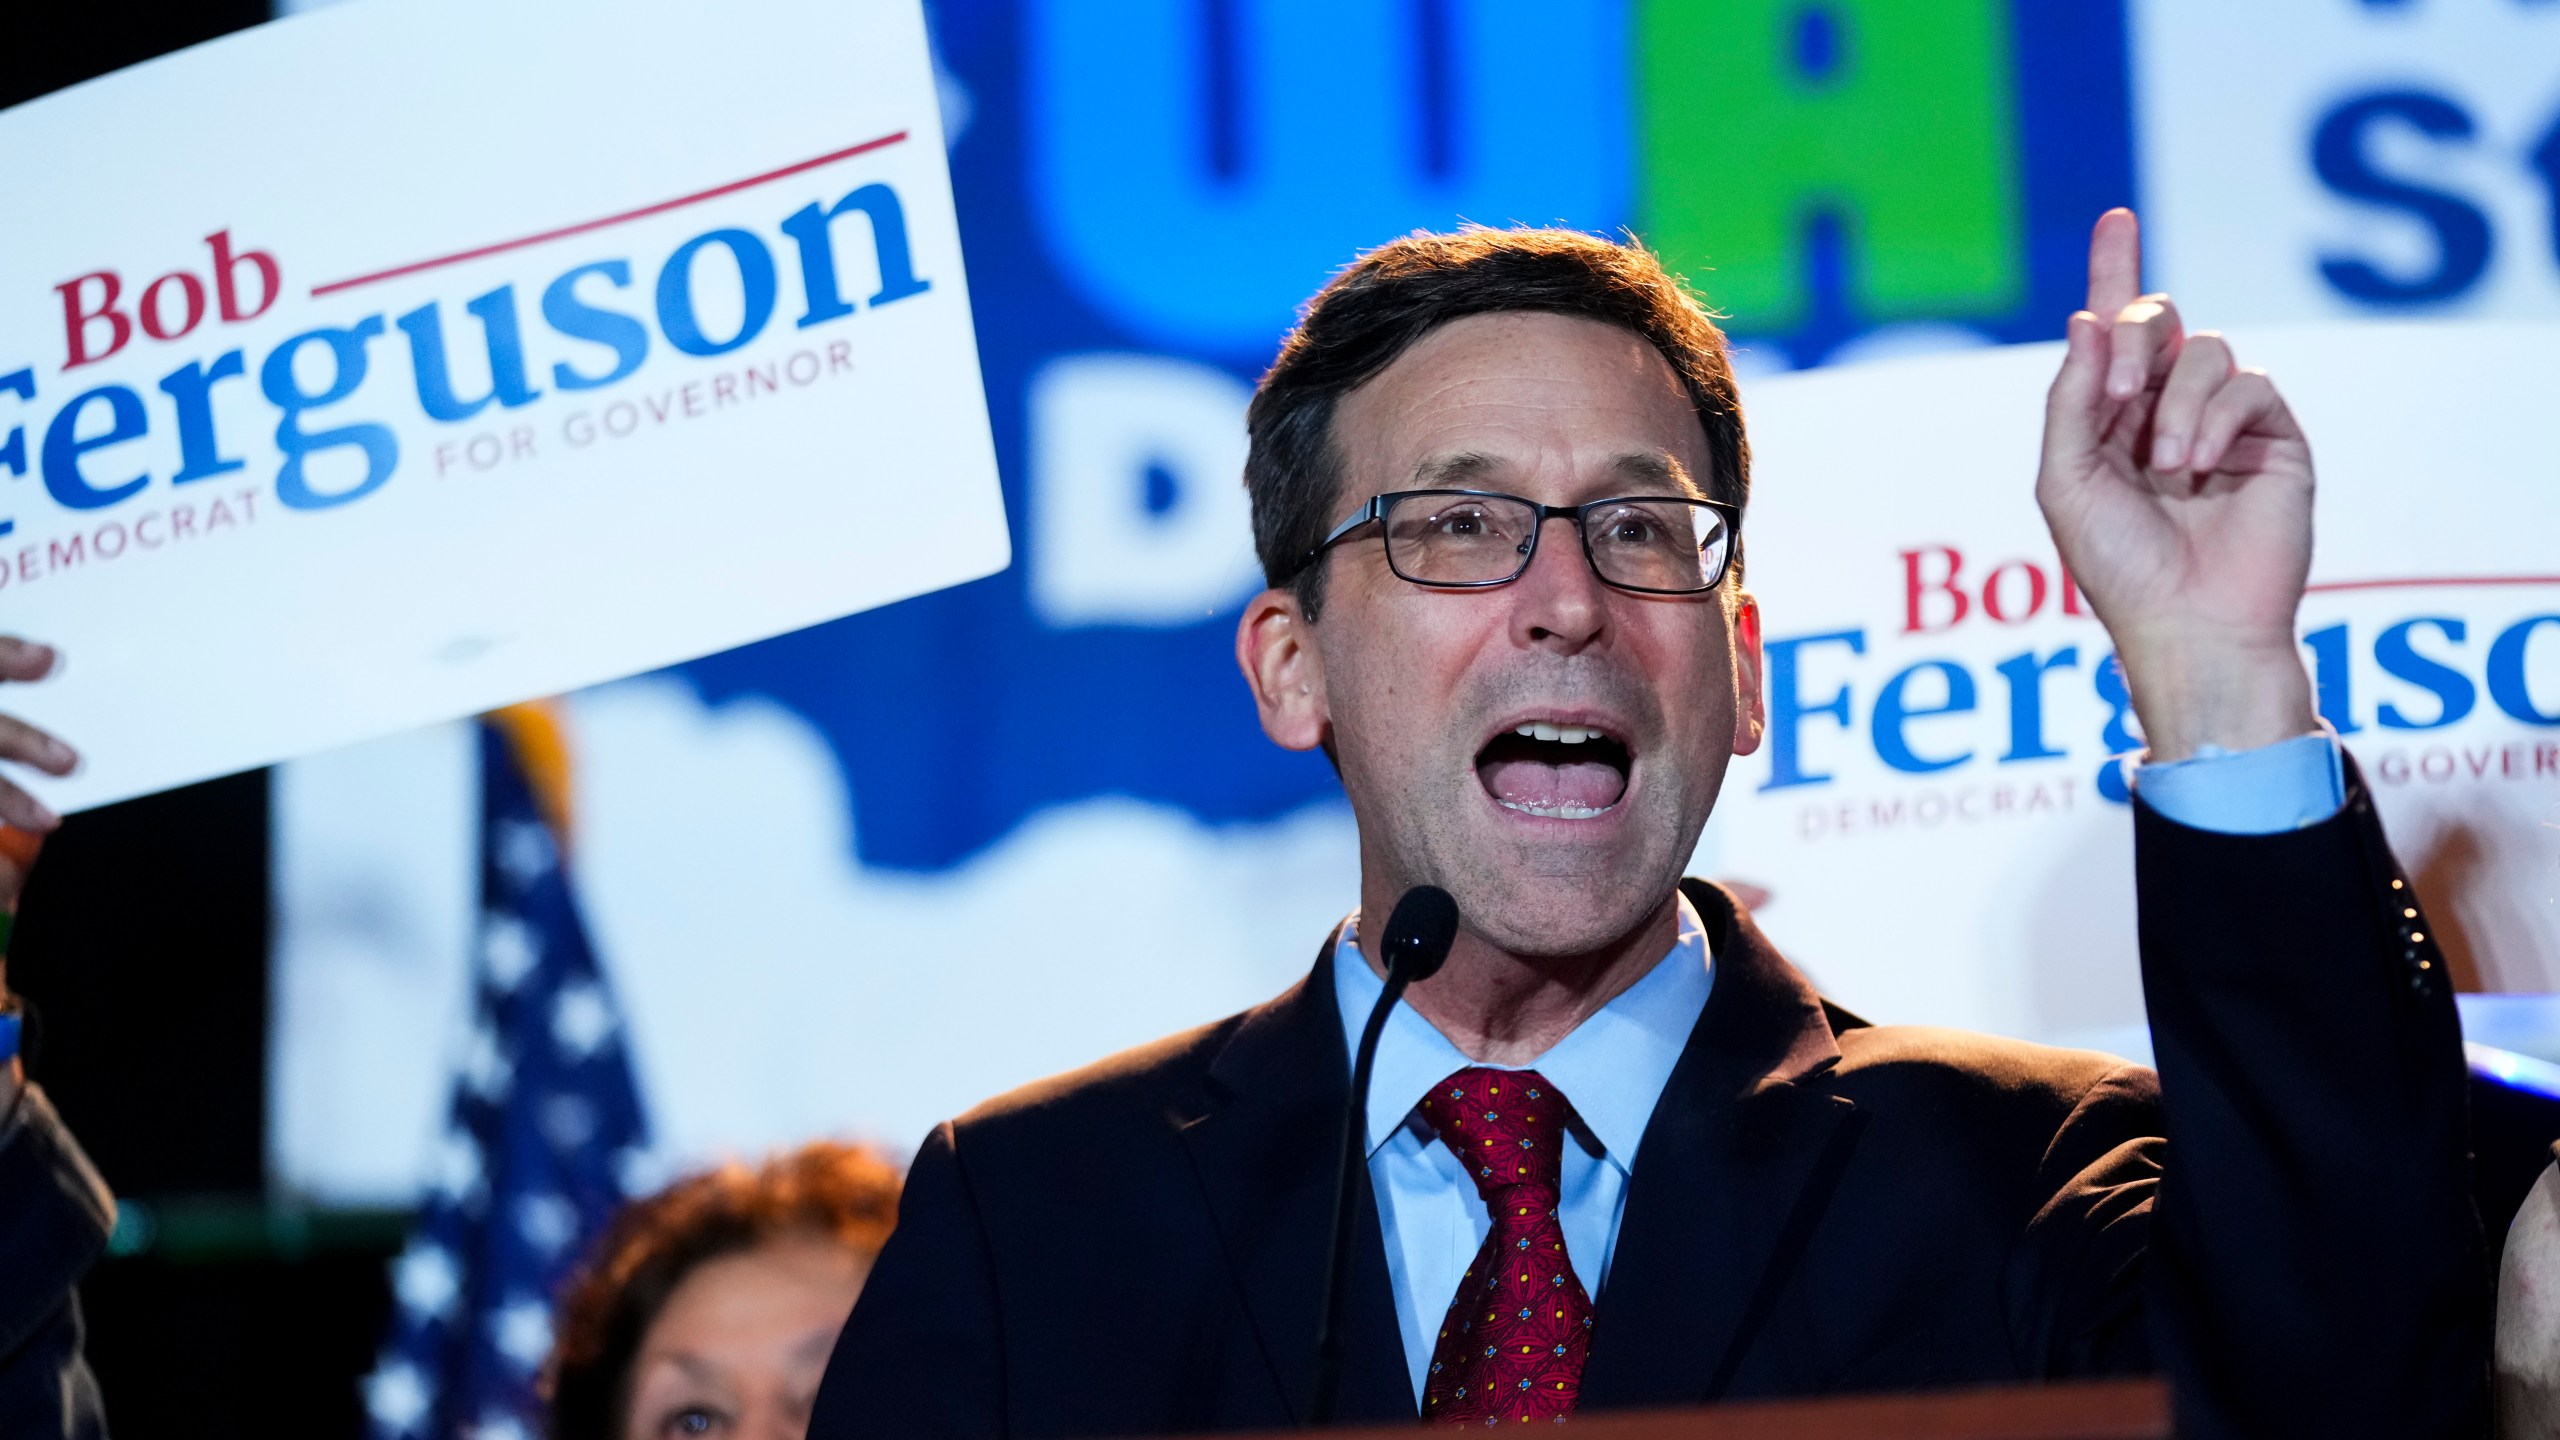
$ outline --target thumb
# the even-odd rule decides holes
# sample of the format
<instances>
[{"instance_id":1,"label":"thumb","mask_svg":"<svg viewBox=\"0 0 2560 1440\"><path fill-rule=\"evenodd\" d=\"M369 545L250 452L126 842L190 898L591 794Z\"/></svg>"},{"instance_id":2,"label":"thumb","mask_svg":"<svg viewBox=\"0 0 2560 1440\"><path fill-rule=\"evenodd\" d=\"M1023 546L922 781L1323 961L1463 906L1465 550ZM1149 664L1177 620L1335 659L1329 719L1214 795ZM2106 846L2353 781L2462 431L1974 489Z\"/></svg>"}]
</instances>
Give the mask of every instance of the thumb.
<instances>
[{"instance_id":1,"label":"thumb","mask_svg":"<svg viewBox=\"0 0 2560 1440\"><path fill-rule=\"evenodd\" d=\"M2069 317L2063 363L2048 392L2043 457L2048 473L2061 463L2087 456L2098 448L2104 434L2108 403L2103 389L2109 351L2105 328L2095 315L2084 310Z\"/></svg>"}]
</instances>

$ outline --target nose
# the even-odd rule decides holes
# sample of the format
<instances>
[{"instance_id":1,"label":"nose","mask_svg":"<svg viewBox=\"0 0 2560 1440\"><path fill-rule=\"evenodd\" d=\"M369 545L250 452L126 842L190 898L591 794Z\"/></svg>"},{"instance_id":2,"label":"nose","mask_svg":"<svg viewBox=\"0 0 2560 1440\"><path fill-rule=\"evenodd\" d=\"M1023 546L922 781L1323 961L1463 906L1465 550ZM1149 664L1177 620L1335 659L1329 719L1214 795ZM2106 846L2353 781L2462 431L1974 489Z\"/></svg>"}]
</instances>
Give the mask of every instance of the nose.
<instances>
[{"instance_id":1,"label":"nose","mask_svg":"<svg viewBox=\"0 0 2560 1440\"><path fill-rule=\"evenodd\" d=\"M1549 526L1561 524L1561 531L1544 527L1527 570L1510 586L1513 634L1522 644L1573 655L1599 640L1604 633L1608 608L1607 587L1594 571L1583 550L1579 529L1573 516L1562 514L1547 517Z\"/></svg>"}]
</instances>

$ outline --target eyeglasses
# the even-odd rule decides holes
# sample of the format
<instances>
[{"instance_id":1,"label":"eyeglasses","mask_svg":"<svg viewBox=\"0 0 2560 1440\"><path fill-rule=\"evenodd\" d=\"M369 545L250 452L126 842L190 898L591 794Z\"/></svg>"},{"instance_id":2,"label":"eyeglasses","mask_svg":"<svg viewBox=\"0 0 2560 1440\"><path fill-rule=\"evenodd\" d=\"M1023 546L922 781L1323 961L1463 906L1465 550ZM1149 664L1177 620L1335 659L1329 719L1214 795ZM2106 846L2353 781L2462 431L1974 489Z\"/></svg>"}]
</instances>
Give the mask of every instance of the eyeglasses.
<instances>
[{"instance_id":1,"label":"eyeglasses","mask_svg":"<svg viewBox=\"0 0 2560 1440\"><path fill-rule=\"evenodd\" d=\"M1550 506L1507 494L1466 490L1420 490L1377 494L1306 555L1299 568L1310 566L1364 524L1378 523L1391 571L1406 582L1437 588L1495 587L1518 578L1530 564L1546 520L1569 517L1576 522L1585 555L1598 578L1620 589L1647 594L1687 594L1713 590L1727 571L1740 518L1738 508L1721 502L1661 496L1612 497L1576 506Z\"/></svg>"}]
</instances>

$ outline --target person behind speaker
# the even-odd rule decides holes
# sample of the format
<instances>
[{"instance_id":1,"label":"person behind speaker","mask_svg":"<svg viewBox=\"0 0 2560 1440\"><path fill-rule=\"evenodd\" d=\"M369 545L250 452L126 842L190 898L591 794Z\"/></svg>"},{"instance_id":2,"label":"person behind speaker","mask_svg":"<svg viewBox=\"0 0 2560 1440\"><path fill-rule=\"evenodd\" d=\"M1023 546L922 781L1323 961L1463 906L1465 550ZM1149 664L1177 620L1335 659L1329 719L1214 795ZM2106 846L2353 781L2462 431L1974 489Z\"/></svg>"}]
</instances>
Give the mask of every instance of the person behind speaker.
<instances>
[{"instance_id":1,"label":"person behind speaker","mask_svg":"<svg viewBox=\"0 0 2560 1440\"><path fill-rule=\"evenodd\" d=\"M555 1343L544 1374L550 1440L800 1440L828 1350L895 1220L899 1174L869 1149L815 1141L750 1168L734 1163L686 1177L621 1209L559 1298Z\"/></svg>"},{"instance_id":2,"label":"person behind speaker","mask_svg":"<svg viewBox=\"0 0 2560 1440\"><path fill-rule=\"evenodd\" d=\"M76 1286L105 1250L116 1220L113 1196L40 1086L27 1076L20 1050L25 1009L7 984L6 944L19 898L46 835L59 826L59 818L13 783L0 778L0 1436L103 1440L106 1430L101 1392L83 1353L83 1322ZM0 758L56 775L68 774L78 759L69 746L23 722L0 714ZM0 682L37 682L52 673L59 659L50 647L0 636Z\"/></svg>"},{"instance_id":3,"label":"person behind speaker","mask_svg":"<svg viewBox=\"0 0 2560 1440\"><path fill-rule=\"evenodd\" d=\"M2034 487L2058 548L2117 646L2150 750L2133 783L2141 952L2161 1074L2100 1055L1864 1021L1823 1000L1721 889L1680 877L1730 766L1763 741L1760 606L1741 585L1748 450L1722 337L1701 305L1642 248L1554 230L1414 234L1364 255L1317 294L1253 398L1246 477L1267 588L1243 612L1236 654L1269 737L1332 757L1359 827L1360 893L1303 981L1266 1005L994 1100L934 1131L912 1166L900 1224L838 1344L810 1427L813 1437L1143 1434L1295 1426L1311 1416L1319 1297L1352 1039L1382 981L1363 940L1410 886L1445 887L1463 918L1445 965L1392 1011L1366 1112L1366 1182L1344 1310L1340 1418L1499 1425L1640 1405L2166 1371L2186 1436L2476 1434L2486 1421L2488 1273L2465 1173L2462 1060L2444 968L2351 766L2317 720L2292 628L2311 559L2310 448L2274 384L2141 285L2135 217L2114 211L2093 232L2088 309L2071 317ZM2008 441L1947 429L1906 443L1995 465ZM1947 922L1920 912L1880 919L1916 931Z\"/></svg>"}]
</instances>

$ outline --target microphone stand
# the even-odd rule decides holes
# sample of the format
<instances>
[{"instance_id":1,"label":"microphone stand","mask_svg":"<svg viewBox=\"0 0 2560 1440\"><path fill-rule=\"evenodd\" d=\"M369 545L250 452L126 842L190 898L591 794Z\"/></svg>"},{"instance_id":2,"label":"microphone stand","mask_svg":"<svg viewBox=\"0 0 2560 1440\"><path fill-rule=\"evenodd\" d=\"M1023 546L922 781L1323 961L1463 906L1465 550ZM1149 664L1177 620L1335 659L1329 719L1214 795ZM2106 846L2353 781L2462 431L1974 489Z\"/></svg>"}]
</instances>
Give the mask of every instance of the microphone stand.
<instances>
[{"instance_id":1,"label":"microphone stand","mask_svg":"<svg viewBox=\"0 0 2560 1440\"><path fill-rule=\"evenodd\" d=\"M1377 1046L1390 1013L1410 983L1434 974L1445 959L1460 918L1454 901L1439 887L1418 886L1403 895L1389 918L1382 947L1387 969L1383 988L1368 1017L1356 1050L1342 1133L1334 1211L1317 1336L1317 1373L1309 1427L1327 1427L1333 1422L1340 1382L1344 1308L1357 1207L1369 1194L1365 1159L1366 1111Z\"/></svg>"}]
</instances>

